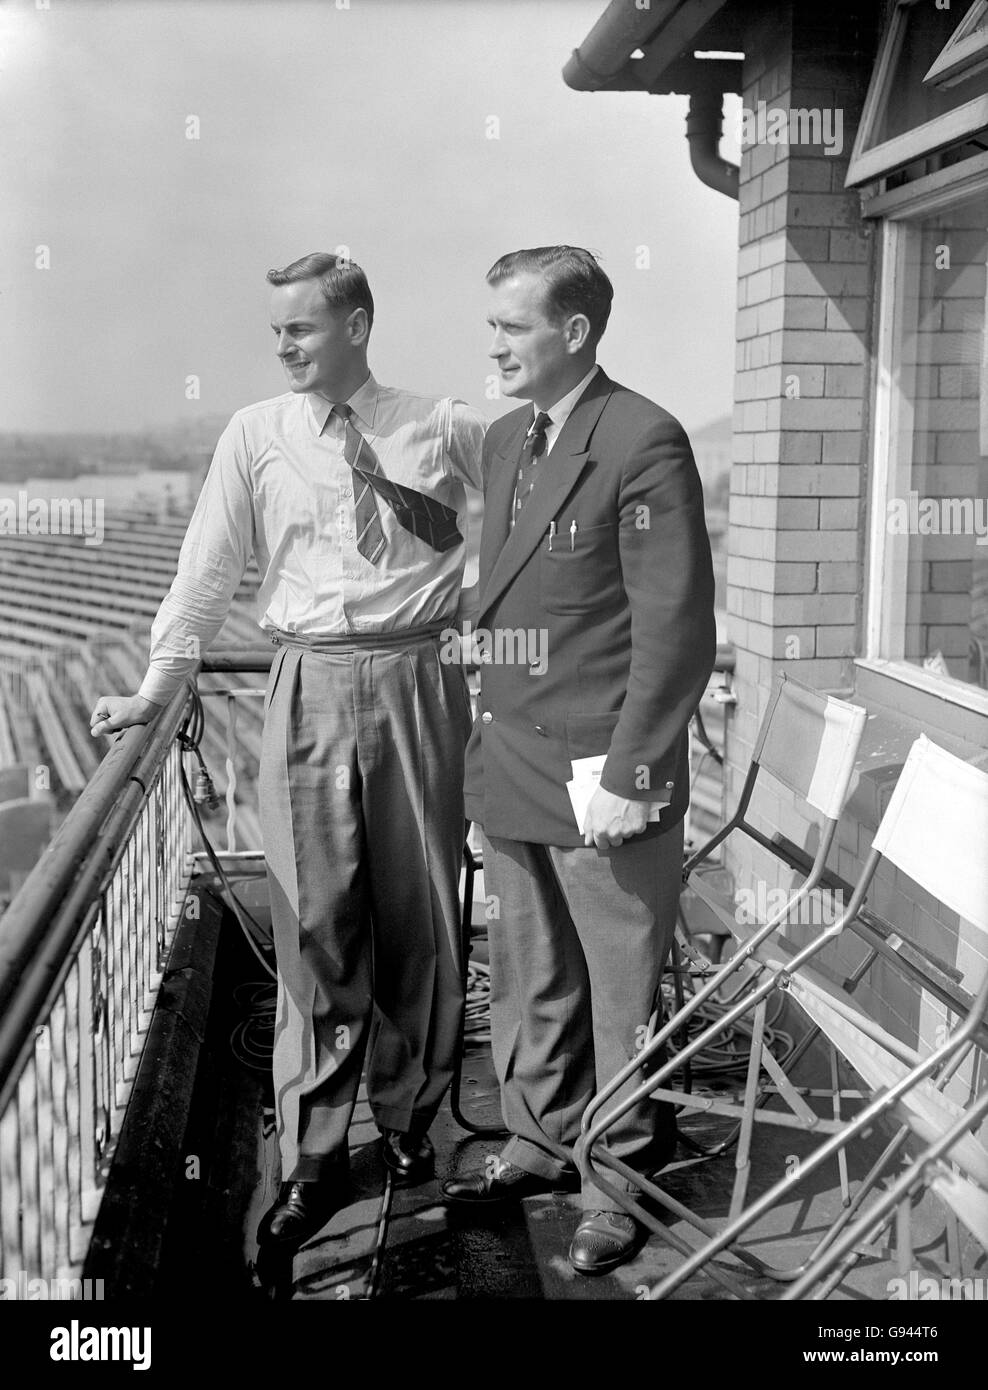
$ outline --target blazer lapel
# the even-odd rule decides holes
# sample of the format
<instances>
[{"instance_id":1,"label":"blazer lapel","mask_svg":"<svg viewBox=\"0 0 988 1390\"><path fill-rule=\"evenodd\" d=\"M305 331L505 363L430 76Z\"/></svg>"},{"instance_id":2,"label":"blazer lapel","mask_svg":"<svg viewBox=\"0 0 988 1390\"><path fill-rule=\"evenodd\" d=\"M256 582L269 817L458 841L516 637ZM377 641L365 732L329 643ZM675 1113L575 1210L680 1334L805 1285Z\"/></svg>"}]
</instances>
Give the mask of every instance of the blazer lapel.
<instances>
[{"instance_id":1,"label":"blazer lapel","mask_svg":"<svg viewBox=\"0 0 988 1390\"><path fill-rule=\"evenodd\" d=\"M573 410L549 454L540 464L538 484L522 511L514 528L510 529L510 512L519 457L527 427L511 440L505 454L493 460L485 514L481 573L487 576L481 595L478 623L500 597L548 534L550 522L556 518L583 471L589 456L589 439L613 386L601 369ZM491 547L487 547L488 507L493 508ZM485 556L490 564L489 569L482 564Z\"/></svg>"}]
</instances>

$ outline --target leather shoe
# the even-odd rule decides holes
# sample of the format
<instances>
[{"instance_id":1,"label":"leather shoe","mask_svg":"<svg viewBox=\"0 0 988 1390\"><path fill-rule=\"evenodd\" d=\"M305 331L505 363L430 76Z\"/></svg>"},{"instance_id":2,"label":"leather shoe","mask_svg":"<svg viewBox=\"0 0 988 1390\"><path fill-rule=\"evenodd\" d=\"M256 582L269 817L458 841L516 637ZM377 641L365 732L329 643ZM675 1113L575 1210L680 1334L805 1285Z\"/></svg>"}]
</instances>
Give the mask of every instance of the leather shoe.
<instances>
[{"instance_id":1,"label":"leather shoe","mask_svg":"<svg viewBox=\"0 0 988 1390\"><path fill-rule=\"evenodd\" d=\"M609 1211L585 1212L569 1248L569 1262L577 1272L587 1275L603 1274L617 1267L635 1254L639 1243L639 1230L635 1221L625 1214Z\"/></svg>"},{"instance_id":2,"label":"leather shoe","mask_svg":"<svg viewBox=\"0 0 988 1390\"><path fill-rule=\"evenodd\" d=\"M337 1178L331 1181L298 1181L282 1183L278 1200L263 1217L258 1227L257 1238L259 1245L298 1245L322 1228L333 1214L347 1203L347 1183Z\"/></svg>"},{"instance_id":3,"label":"leather shoe","mask_svg":"<svg viewBox=\"0 0 988 1390\"><path fill-rule=\"evenodd\" d=\"M384 1163L391 1173L395 1185L410 1186L419 1184L431 1178L434 1174L435 1151L427 1134L420 1136L393 1130L382 1130L382 1155Z\"/></svg>"},{"instance_id":4,"label":"leather shoe","mask_svg":"<svg viewBox=\"0 0 988 1390\"><path fill-rule=\"evenodd\" d=\"M489 1176L485 1171L478 1171L460 1178L447 1180L441 1186L442 1195L450 1201L477 1204L495 1203L507 1200L518 1200L557 1189L564 1185L564 1179L550 1179L530 1172L501 1159L496 1175Z\"/></svg>"}]
</instances>

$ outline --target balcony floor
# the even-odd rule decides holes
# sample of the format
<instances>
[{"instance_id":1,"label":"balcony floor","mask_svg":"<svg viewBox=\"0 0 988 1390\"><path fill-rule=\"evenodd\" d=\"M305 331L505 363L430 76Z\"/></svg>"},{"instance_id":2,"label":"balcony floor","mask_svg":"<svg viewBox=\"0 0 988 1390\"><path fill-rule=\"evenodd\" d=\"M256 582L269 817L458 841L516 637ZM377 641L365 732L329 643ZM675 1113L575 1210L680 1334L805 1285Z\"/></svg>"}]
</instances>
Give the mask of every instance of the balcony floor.
<instances>
[{"instance_id":1,"label":"balcony floor","mask_svg":"<svg viewBox=\"0 0 988 1390\"><path fill-rule=\"evenodd\" d=\"M572 1271L566 1252L580 1215L576 1196L551 1194L483 1213L443 1205L438 1182L479 1166L503 1144L503 1134L472 1135L459 1128L446 1101L431 1133L437 1150L436 1179L413 1189L397 1189L382 1223L384 1170L378 1154L377 1133L362 1089L350 1134L354 1200L298 1251L292 1264L258 1279L255 1231L260 1216L274 1199L280 1178L269 1082L236 1059L229 1040L242 1018L244 975L253 980L259 970L226 920L226 962L218 972L205 1081L198 1081L191 1140L208 1158L206 1183L184 1183L170 1227L162 1284L222 1295L225 1300L457 1299L634 1300L675 1268L682 1258L652 1235L635 1259L608 1276L590 1279ZM771 1263L791 1269L805 1258L842 1209L836 1164L830 1163L801 1183L793 1199L769 1212L745 1237L745 1247ZM734 1151L712 1161L695 1157L681 1144L674 1163L663 1171L661 1187L718 1227L725 1219L734 1169ZM796 1158L810 1154L822 1140L801 1131L762 1125L756 1127L749 1199L776 1182ZM943 1210L929 1194L912 1208L913 1254L908 1266L938 1279L949 1274ZM488 1044L466 1048L461 1101L464 1111L479 1125L499 1123L497 1089ZM890 1280L900 1275L894 1251L887 1249L862 1257L832 1296L836 1300L888 1300ZM754 1275L729 1255L720 1260L755 1297L779 1299L786 1285ZM848 1153L852 1191L887 1139L876 1130ZM680 1128L702 1144L715 1143L732 1121L689 1112ZM730 1296L702 1270L677 1290L673 1300L720 1300ZM796 1074L797 1083L820 1086L828 1074L826 1058L811 1051ZM963 1271L970 1276L986 1273L988 1258L962 1231ZM691 1226L667 1216L672 1231L696 1245ZM779 1026L795 1031L791 1017Z\"/></svg>"},{"instance_id":2,"label":"balcony floor","mask_svg":"<svg viewBox=\"0 0 988 1390\"><path fill-rule=\"evenodd\" d=\"M450 1299L628 1300L638 1298L680 1263L680 1257L656 1237L651 1237L636 1258L610 1275L592 1280L572 1271L566 1253L579 1217L578 1198L560 1193L526 1199L521 1205L478 1214L443 1205L438 1185L442 1179L483 1165L487 1155L499 1150L502 1136L465 1136L445 1105L432 1133L437 1150L437 1179L393 1194L383 1251L380 1236L383 1172L376 1146L377 1132L362 1095L350 1135L357 1198L299 1251L284 1295L303 1301L349 1298ZM793 1200L774 1210L749 1233L745 1247L779 1266L794 1267L808 1254L842 1209L835 1164L810 1177ZM733 1154L714 1160L694 1159L681 1145L676 1163L665 1170L660 1184L683 1204L718 1224L726 1215L726 1199L734 1173ZM763 1130L754 1148L753 1194L777 1180L793 1155L809 1154L818 1142L804 1135L776 1128ZM928 1197L913 1212L914 1267L937 1278L947 1273L943 1216ZM488 1048L473 1050L464 1067L463 1104L470 1117L482 1124L498 1120L497 1090ZM898 1271L893 1253L861 1259L832 1298L885 1301ZM276 1150L271 1132L262 1140L263 1172L245 1222L244 1258L252 1265L257 1253L252 1231L275 1191ZM729 1296L702 1270L674 1293L673 1300L712 1300ZM729 1258L723 1262L750 1292L764 1299L778 1298L786 1286L754 1275ZM877 1135L851 1156L852 1186L881 1147ZM730 1122L695 1118L685 1121L685 1130L702 1142ZM670 1219L671 1229L688 1241L694 1233L686 1223ZM973 1250L969 1249L964 1271L971 1272Z\"/></svg>"}]
</instances>

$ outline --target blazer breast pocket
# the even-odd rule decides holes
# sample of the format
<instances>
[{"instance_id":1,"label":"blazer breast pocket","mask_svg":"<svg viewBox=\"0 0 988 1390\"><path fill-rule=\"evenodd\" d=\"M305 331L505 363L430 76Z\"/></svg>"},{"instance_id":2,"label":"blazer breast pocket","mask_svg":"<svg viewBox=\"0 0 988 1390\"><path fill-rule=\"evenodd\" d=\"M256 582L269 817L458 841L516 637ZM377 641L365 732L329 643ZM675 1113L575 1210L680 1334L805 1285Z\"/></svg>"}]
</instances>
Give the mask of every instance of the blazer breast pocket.
<instances>
[{"instance_id":1,"label":"blazer breast pocket","mask_svg":"<svg viewBox=\"0 0 988 1390\"><path fill-rule=\"evenodd\" d=\"M550 549L547 536L540 542L540 602L545 611L557 614L581 614L614 604L621 594L621 576L618 552L617 524L607 523L571 532L564 521L560 521Z\"/></svg>"}]
</instances>

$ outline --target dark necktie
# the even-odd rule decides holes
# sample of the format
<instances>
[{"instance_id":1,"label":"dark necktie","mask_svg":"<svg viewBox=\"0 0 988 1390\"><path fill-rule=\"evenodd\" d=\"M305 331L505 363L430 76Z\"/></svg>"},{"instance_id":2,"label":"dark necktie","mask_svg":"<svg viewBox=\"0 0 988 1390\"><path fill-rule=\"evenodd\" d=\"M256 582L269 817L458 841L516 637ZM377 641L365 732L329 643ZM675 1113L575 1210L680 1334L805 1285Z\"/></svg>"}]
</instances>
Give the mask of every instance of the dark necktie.
<instances>
[{"instance_id":1,"label":"dark necktie","mask_svg":"<svg viewBox=\"0 0 988 1390\"><path fill-rule=\"evenodd\" d=\"M333 409L345 422L344 458L352 470L356 508L357 549L374 564L383 553L386 543L375 495L383 497L391 507L400 525L439 552L445 552L462 541L455 510L418 491L387 479L370 445L352 423L350 406L337 404Z\"/></svg>"},{"instance_id":2,"label":"dark necktie","mask_svg":"<svg viewBox=\"0 0 988 1390\"><path fill-rule=\"evenodd\" d=\"M546 429L552 422L547 412L539 412L536 417L527 435L522 449L518 467L512 517L512 527L530 497L536 481L538 460L546 449Z\"/></svg>"}]
</instances>

